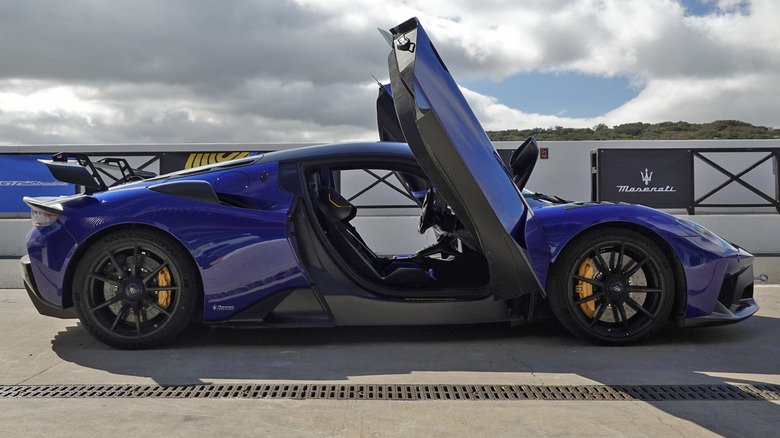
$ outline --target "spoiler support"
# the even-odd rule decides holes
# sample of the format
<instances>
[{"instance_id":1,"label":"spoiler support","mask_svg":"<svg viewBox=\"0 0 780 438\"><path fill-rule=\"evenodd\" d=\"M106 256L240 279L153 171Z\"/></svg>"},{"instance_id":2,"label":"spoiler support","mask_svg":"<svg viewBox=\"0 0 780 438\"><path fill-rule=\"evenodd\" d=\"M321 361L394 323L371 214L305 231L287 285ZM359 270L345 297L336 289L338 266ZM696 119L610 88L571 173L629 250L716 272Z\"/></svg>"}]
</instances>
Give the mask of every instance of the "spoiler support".
<instances>
[{"instance_id":1,"label":"spoiler support","mask_svg":"<svg viewBox=\"0 0 780 438\"><path fill-rule=\"evenodd\" d=\"M108 186L99 172L111 176L107 171L112 170L121 172L122 177L117 181L121 183L148 178L156 176L154 173L131 168L128 162L123 158L103 158L93 163L85 153L62 152L52 155L52 160L39 160L47 166L54 177L60 181L83 186L86 194L107 190Z\"/></svg>"}]
</instances>

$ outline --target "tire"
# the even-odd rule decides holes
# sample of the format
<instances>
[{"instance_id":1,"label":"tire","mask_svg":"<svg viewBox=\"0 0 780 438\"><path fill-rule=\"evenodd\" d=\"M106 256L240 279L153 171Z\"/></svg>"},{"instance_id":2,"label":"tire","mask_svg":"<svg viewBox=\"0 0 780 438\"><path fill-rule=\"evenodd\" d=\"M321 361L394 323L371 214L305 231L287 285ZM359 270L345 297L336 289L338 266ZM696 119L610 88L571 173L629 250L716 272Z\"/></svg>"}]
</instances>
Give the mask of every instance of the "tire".
<instances>
[{"instance_id":1,"label":"tire","mask_svg":"<svg viewBox=\"0 0 780 438\"><path fill-rule=\"evenodd\" d=\"M620 228L602 228L579 236L568 245L550 270L547 288L548 298L553 312L562 325L570 332L595 343L607 345L623 345L632 344L651 337L668 321L674 303L675 287L673 271L668 259L656 244L640 233Z\"/></svg>"},{"instance_id":2,"label":"tire","mask_svg":"<svg viewBox=\"0 0 780 438\"><path fill-rule=\"evenodd\" d=\"M187 252L172 238L160 232L149 230L122 230L104 236L86 251L76 268L72 285L74 305L82 324L90 334L100 341L110 346L122 349L139 349L150 348L170 343L179 336L193 319L199 302L198 276L196 267Z\"/></svg>"}]
</instances>

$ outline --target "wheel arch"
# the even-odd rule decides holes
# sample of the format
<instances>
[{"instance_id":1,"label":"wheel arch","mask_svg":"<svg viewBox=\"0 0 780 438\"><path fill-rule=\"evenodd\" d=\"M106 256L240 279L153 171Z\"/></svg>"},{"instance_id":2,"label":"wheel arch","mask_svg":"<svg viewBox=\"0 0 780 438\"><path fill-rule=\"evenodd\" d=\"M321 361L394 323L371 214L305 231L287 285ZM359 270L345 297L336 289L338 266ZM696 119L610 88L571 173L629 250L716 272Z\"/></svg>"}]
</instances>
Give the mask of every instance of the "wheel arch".
<instances>
[{"instance_id":1,"label":"wheel arch","mask_svg":"<svg viewBox=\"0 0 780 438\"><path fill-rule=\"evenodd\" d=\"M558 246L557 250L553 253L548 270L549 271L558 259L577 238L585 234L607 228L620 228L637 232L650 240L659 248L669 261L673 272L675 283L675 298L671 317L678 323L680 323L684 315L687 302L687 283L685 273L679 256L669 243L658 233L654 230L650 228L636 223L621 221L610 221L599 223L594 225L580 230L568 238L563 244Z\"/></svg>"},{"instance_id":2,"label":"wheel arch","mask_svg":"<svg viewBox=\"0 0 780 438\"><path fill-rule=\"evenodd\" d=\"M71 257L67 268L65 272L64 280L62 286L63 300L62 304L64 308L74 307L72 286L73 278L79 262L84 254L97 242L106 235L122 230L144 230L162 233L168 237L186 253L193 265L197 268L198 266L196 261L187 247L176 236L165 229L142 223L123 223L109 226L96 232L85 239L78 247ZM203 284L200 269L196 269L197 285L197 289L200 295L199 302L203 303Z\"/></svg>"}]
</instances>

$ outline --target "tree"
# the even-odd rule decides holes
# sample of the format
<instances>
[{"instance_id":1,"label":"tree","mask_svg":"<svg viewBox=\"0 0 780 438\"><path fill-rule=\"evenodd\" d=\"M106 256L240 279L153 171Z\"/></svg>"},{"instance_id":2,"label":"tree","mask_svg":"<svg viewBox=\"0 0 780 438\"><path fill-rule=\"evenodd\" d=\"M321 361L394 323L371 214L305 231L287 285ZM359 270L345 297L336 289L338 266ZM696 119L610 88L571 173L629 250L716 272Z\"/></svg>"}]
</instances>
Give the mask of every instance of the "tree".
<instances>
[{"instance_id":1,"label":"tree","mask_svg":"<svg viewBox=\"0 0 780 438\"><path fill-rule=\"evenodd\" d=\"M664 140L717 139L775 139L780 138L780 130L763 126L755 126L745 122L733 120L718 120L713 122L701 124L695 124L681 121L675 122L670 121L653 124L639 122L617 125L611 128L604 124L599 124L592 128L565 128L561 126L556 126L552 128L537 128L521 130L515 129L486 132L492 141L522 141L531 136L535 137L539 140L572 140L576 141L589 140L653 140L657 139Z\"/></svg>"}]
</instances>

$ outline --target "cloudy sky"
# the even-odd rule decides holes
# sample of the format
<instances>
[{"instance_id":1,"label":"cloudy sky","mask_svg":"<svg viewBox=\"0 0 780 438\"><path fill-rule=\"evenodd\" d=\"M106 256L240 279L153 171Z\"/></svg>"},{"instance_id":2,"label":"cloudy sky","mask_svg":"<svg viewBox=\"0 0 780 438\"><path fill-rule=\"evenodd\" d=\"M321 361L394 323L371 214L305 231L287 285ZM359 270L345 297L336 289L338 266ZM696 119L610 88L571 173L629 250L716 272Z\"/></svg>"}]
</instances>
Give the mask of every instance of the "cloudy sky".
<instances>
[{"instance_id":1,"label":"cloudy sky","mask_svg":"<svg viewBox=\"0 0 780 438\"><path fill-rule=\"evenodd\" d=\"M375 0L111 0L0 0L0 144L83 143L336 141L376 140L374 103L377 87L371 76L387 81L386 58L389 49L375 28L389 28L415 15L420 19L486 129L611 126L629 122L740 120L759 125L780 127L780 2L773 0L438 0L379 2Z\"/></svg>"}]
</instances>

